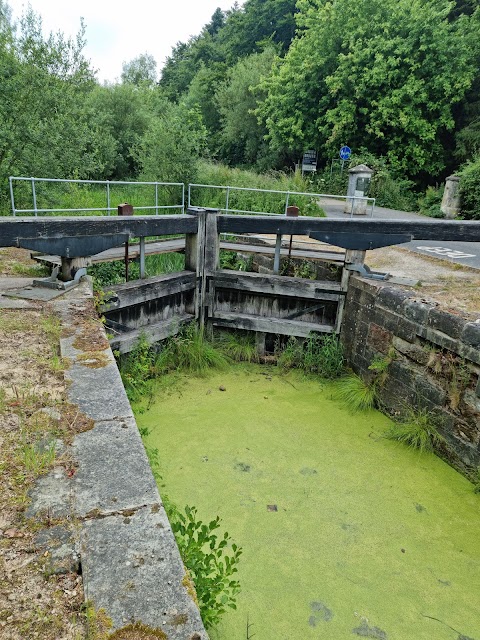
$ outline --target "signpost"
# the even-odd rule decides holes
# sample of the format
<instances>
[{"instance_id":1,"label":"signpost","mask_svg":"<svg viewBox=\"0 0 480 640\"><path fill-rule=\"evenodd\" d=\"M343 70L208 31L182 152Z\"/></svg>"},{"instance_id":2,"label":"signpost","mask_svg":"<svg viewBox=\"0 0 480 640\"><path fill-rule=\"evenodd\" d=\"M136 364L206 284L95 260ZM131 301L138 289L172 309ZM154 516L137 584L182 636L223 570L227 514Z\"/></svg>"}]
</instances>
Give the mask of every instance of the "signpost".
<instances>
[{"instance_id":1,"label":"signpost","mask_svg":"<svg viewBox=\"0 0 480 640\"><path fill-rule=\"evenodd\" d=\"M342 146L339 152L339 154L341 161L341 170L343 173L344 165L345 161L349 160L351 155L351 148L345 145L343 146Z\"/></svg>"},{"instance_id":2,"label":"signpost","mask_svg":"<svg viewBox=\"0 0 480 640\"><path fill-rule=\"evenodd\" d=\"M308 150L304 152L302 163L302 176L304 172L316 172L317 168L317 154L315 150Z\"/></svg>"}]
</instances>

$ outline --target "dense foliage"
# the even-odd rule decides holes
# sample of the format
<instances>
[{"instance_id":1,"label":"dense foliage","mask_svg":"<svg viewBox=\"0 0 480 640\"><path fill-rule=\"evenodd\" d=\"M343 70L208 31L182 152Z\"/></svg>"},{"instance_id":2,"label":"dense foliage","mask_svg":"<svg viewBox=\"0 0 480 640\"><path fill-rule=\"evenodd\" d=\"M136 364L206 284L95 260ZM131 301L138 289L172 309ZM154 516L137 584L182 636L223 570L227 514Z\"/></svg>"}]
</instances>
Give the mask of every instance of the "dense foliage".
<instances>
[{"instance_id":1,"label":"dense foliage","mask_svg":"<svg viewBox=\"0 0 480 640\"><path fill-rule=\"evenodd\" d=\"M11 175L108 179L146 178L164 181L195 181L201 158L259 170L291 169L306 148L318 149L321 167L329 168L341 145L348 144L355 152L354 160L368 163L377 171L370 192L380 204L406 209L417 208L416 195L467 163L463 173L467 180L480 146L480 10L478 0L360 0L353 4L344 0L248 0L226 12L218 8L199 34L176 44L159 74L155 59L148 52L124 64L120 81L100 86L83 54L84 29L81 23L77 39L66 39L60 34L43 36L40 18L29 9L18 24L13 24L8 4L0 0L0 211L8 208L7 177ZM345 187L340 175L332 181L318 180L313 189L339 191ZM464 216L477 216L466 194Z\"/></svg>"}]
</instances>

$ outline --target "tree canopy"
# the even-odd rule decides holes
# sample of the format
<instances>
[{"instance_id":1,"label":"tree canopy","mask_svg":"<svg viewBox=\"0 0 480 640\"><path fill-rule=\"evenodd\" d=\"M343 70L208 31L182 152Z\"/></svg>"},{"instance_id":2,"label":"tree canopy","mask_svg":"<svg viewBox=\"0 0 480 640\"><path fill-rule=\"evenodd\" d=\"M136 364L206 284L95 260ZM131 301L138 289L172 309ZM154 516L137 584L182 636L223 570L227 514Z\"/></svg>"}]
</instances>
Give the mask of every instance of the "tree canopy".
<instances>
[{"instance_id":1,"label":"tree canopy","mask_svg":"<svg viewBox=\"0 0 480 640\"><path fill-rule=\"evenodd\" d=\"M197 159L202 155L231 164L266 169L291 168L306 148L315 148L325 166L346 143L401 184L423 186L437 182L464 163L473 162L480 152L480 0L360 0L353 4L345 0L247 0L225 12L218 8L199 33L184 43L176 43L158 78L156 60L147 52L123 64L121 80L101 86L84 55L84 28L81 22L77 38L67 39L60 33L43 37L41 19L31 9L14 25L8 3L0 1L0 205L8 200L7 177L12 174L107 179L134 179L139 176L180 180L193 178Z\"/></svg>"}]
</instances>

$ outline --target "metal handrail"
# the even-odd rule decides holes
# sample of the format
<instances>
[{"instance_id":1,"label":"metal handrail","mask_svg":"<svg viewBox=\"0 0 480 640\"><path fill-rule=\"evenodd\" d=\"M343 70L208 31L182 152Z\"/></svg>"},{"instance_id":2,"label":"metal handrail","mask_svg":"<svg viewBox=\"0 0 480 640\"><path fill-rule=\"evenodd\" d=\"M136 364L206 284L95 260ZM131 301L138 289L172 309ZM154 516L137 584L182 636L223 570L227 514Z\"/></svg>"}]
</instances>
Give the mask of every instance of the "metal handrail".
<instances>
[{"instance_id":1,"label":"metal handrail","mask_svg":"<svg viewBox=\"0 0 480 640\"><path fill-rule=\"evenodd\" d=\"M370 207L370 217L373 217L374 210L376 199L364 196L352 196L333 194L328 194L309 192L303 192L276 190L262 189L247 187L238 187L222 185L212 185L192 183L188 185L188 208L198 206L192 204L191 188L204 188L226 190L226 198L225 207L218 209L227 213L247 213L255 215L264 215L279 216L285 214L289 205L289 200L290 196L305 196L315 198L328 198L337 199L348 202L351 202L350 217L354 216L354 207L356 201L366 201ZM229 207L230 195L232 191L268 193L286 195L285 201L284 214L246 210L233 209Z\"/></svg>"},{"instance_id":2,"label":"metal handrail","mask_svg":"<svg viewBox=\"0 0 480 640\"><path fill-rule=\"evenodd\" d=\"M152 206L136 206L135 210L155 210L157 216L160 209L181 209L185 214L185 183L169 182L129 181L120 181L98 180L45 178L10 176L9 182L13 216L24 213L34 213L35 216L42 213L79 212L91 212L106 211L109 216L111 211L116 211L118 207L111 207L111 198L110 187L118 185L140 185L155 186L155 204ZM70 183L81 184L106 185L106 207L92 208L38 208L35 184L40 182L46 183ZM30 182L32 187L32 193L33 209L17 209L15 205L13 185L14 181ZM182 200L180 205L158 205L158 187L181 187Z\"/></svg>"},{"instance_id":3,"label":"metal handrail","mask_svg":"<svg viewBox=\"0 0 480 640\"><path fill-rule=\"evenodd\" d=\"M155 210L157 216L160 209L181 209L185 214L185 184L177 182L119 181L97 180L23 177L11 176L9 180L13 215L33 213L35 215L46 213L91 212L106 211L109 216L111 211L116 211L116 207L111 207L111 187L118 185L147 185L155 187L154 200L155 204L151 206L135 206L136 211L144 211ZM303 192L222 185L215 185L191 183L188 187L188 207L197 206L192 204L192 188L203 188L221 190L226 192L225 208L213 207L227 213L240 214L279 216L286 214L291 196L304 196L312 198L326 198L335 199L351 203L350 212L350 218L354 215L355 201L365 202L366 206L370 206L370 217L373 217L376 199L364 196L347 196L335 194L328 194L309 192ZM92 208L38 208L35 183L71 183L101 185L106 185L106 207ZM235 191L285 195L284 214L261 211L254 211L247 209L235 209L230 207L230 195ZM33 209L17 209L15 205L13 185L14 181L31 182ZM158 191L159 187L181 187L182 204L174 205L158 205Z\"/></svg>"}]
</instances>

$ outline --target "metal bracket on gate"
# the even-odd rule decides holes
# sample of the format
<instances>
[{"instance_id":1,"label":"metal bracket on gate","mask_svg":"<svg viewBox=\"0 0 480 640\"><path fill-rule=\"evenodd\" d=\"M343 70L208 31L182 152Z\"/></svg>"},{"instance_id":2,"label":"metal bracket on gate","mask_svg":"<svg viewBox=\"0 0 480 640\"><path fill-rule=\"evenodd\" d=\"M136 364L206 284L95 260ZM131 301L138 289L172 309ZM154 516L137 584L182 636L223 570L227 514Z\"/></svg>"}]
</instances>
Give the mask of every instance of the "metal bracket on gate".
<instances>
[{"instance_id":1,"label":"metal bracket on gate","mask_svg":"<svg viewBox=\"0 0 480 640\"><path fill-rule=\"evenodd\" d=\"M65 282L58 280L58 274L60 269L58 266L53 269L51 276L49 278L33 280L33 287L40 287L58 290L68 290L76 287L79 283L82 277L87 275L87 269L83 267L77 270L73 280Z\"/></svg>"},{"instance_id":2,"label":"metal bracket on gate","mask_svg":"<svg viewBox=\"0 0 480 640\"><path fill-rule=\"evenodd\" d=\"M363 277L378 280L387 280L390 278L390 274L386 273L372 271L367 265L353 264L346 264L345 266L346 270L355 272L359 273Z\"/></svg>"}]
</instances>

